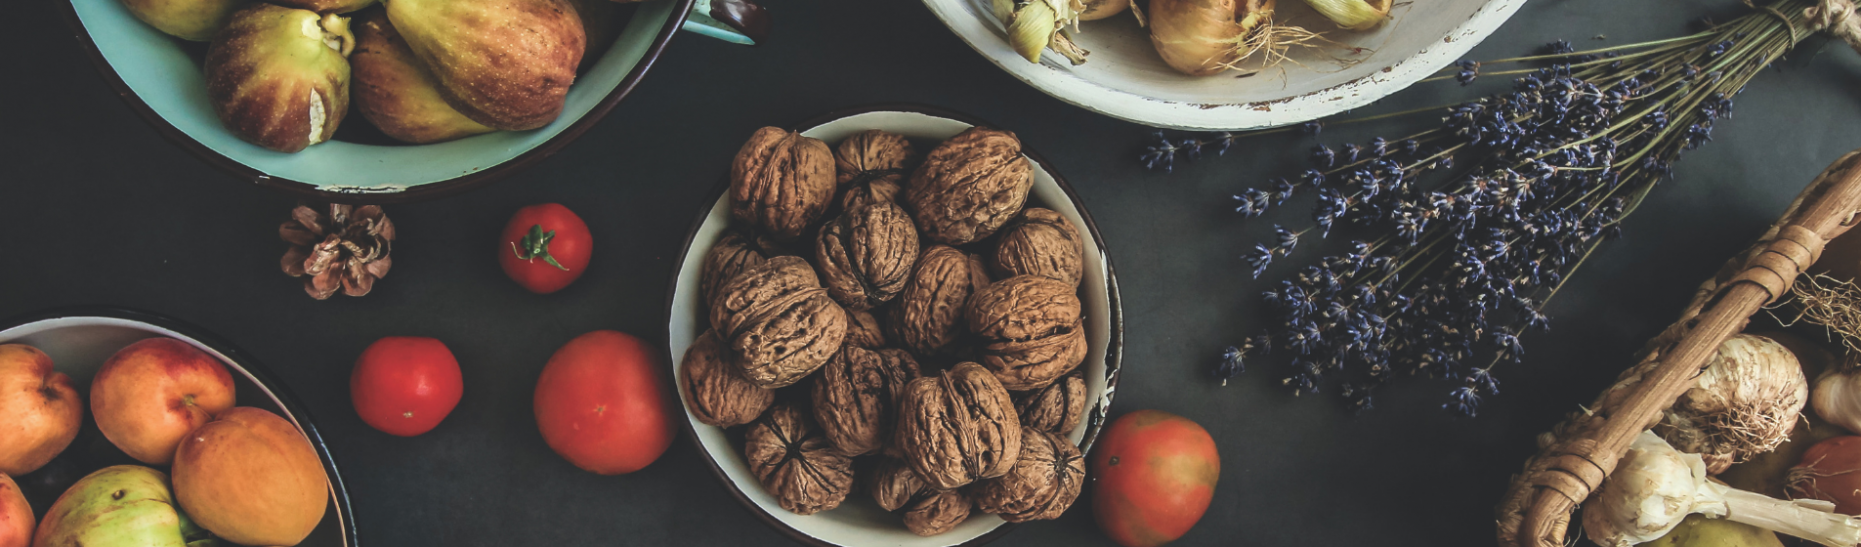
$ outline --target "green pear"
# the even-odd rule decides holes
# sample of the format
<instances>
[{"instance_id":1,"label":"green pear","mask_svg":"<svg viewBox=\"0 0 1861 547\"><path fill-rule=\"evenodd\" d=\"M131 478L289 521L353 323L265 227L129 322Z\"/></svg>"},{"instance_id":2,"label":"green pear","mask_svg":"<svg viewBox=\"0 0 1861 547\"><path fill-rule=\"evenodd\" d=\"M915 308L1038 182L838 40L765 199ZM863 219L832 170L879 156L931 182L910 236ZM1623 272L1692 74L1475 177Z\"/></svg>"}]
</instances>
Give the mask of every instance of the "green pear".
<instances>
[{"instance_id":1,"label":"green pear","mask_svg":"<svg viewBox=\"0 0 1861 547\"><path fill-rule=\"evenodd\" d=\"M1686 516L1682 523L1665 535L1653 541L1641 544L1636 547L1783 547L1783 544L1774 532L1753 526L1722 519L1711 519L1698 514Z\"/></svg>"},{"instance_id":2,"label":"green pear","mask_svg":"<svg viewBox=\"0 0 1861 547\"><path fill-rule=\"evenodd\" d=\"M445 141L492 131L493 129L473 121L449 105L442 96L438 82L413 54L403 39L389 22L383 10L375 9L364 12L353 20L357 44L350 58L353 74L352 100L363 116L389 136L401 141L418 144Z\"/></svg>"},{"instance_id":3,"label":"green pear","mask_svg":"<svg viewBox=\"0 0 1861 547\"><path fill-rule=\"evenodd\" d=\"M386 0L388 18L414 52L442 85L442 94L450 104L472 120L497 129L524 130L545 126L559 116L585 49L586 37L575 9L564 0Z\"/></svg>"},{"instance_id":4,"label":"green pear","mask_svg":"<svg viewBox=\"0 0 1861 547\"><path fill-rule=\"evenodd\" d=\"M578 74L585 72L596 63L613 44L618 36L621 20L620 15L621 5L613 0L567 0L575 9L582 24L586 40L586 48L577 69Z\"/></svg>"},{"instance_id":5,"label":"green pear","mask_svg":"<svg viewBox=\"0 0 1861 547\"><path fill-rule=\"evenodd\" d=\"M247 4L249 0L121 0L124 6L138 19L165 33L190 41L209 41L219 29L225 26L233 13Z\"/></svg>"},{"instance_id":6,"label":"green pear","mask_svg":"<svg viewBox=\"0 0 1861 547\"><path fill-rule=\"evenodd\" d=\"M167 475L152 468L130 465L119 465L98 470L75 483L48 509L34 536L33 547L211 547L219 545L206 530L196 525L176 506Z\"/></svg>"},{"instance_id":7,"label":"green pear","mask_svg":"<svg viewBox=\"0 0 1861 547\"><path fill-rule=\"evenodd\" d=\"M208 50L205 63L209 99L223 124L244 140L281 152L295 152L331 138L347 111L350 67L346 58L355 45L345 17L260 3L236 12L229 24L216 35Z\"/></svg>"}]
</instances>

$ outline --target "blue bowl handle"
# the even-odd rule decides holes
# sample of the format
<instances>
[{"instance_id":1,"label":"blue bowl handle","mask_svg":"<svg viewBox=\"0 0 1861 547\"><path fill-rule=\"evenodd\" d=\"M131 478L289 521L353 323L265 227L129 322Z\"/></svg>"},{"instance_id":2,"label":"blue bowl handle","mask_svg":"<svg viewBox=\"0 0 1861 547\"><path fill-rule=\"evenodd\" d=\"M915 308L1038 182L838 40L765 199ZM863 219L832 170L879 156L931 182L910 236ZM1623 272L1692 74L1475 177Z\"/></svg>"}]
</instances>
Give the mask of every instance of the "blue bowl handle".
<instances>
[{"instance_id":1,"label":"blue bowl handle","mask_svg":"<svg viewBox=\"0 0 1861 547\"><path fill-rule=\"evenodd\" d=\"M738 44L753 45L766 40L770 29L770 16L764 8L750 0L696 0L690 15L682 26L683 30Z\"/></svg>"}]
</instances>

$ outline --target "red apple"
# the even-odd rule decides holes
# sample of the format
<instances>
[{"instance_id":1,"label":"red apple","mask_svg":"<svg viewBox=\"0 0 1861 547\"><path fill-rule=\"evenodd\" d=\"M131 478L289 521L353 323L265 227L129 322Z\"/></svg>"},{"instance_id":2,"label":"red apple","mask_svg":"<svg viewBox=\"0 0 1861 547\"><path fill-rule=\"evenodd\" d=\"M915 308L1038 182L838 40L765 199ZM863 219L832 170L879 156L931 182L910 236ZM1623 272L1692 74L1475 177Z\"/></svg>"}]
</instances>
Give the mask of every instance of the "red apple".
<instances>
[{"instance_id":1,"label":"red apple","mask_svg":"<svg viewBox=\"0 0 1861 547\"><path fill-rule=\"evenodd\" d=\"M66 374L54 371L51 358L34 347L21 344L0 344L0 416L7 418L0 421L0 474L21 475L37 470L65 449L77 435L82 421L82 404L70 378Z\"/></svg>"},{"instance_id":2,"label":"red apple","mask_svg":"<svg viewBox=\"0 0 1861 547\"><path fill-rule=\"evenodd\" d=\"M91 386L91 409L102 434L127 455L150 465L166 465L174 459L176 448L185 436L234 404L235 390L231 375L219 360L188 344L171 338L150 338L132 344L115 353L97 373Z\"/></svg>"},{"instance_id":3,"label":"red apple","mask_svg":"<svg viewBox=\"0 0 1861 547\"><path fill-rule=\"evenodd\" d=\"M10 476L0 472L0 547L29 547L32 542L35 523L34 514L23 494Z\"/></svg>"}]
</instances>

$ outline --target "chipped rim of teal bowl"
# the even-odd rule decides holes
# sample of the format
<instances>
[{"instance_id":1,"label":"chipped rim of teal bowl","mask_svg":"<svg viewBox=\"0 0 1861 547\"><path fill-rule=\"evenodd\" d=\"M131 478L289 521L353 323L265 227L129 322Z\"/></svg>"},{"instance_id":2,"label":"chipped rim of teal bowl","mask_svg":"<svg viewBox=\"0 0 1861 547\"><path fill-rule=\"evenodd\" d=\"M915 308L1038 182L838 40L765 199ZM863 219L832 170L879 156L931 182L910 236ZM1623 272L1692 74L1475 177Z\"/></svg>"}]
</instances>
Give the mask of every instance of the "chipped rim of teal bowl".
<instances>
[{"instance_id":1,"label":"chipped rim of teal bowl","mask_svg":"<svg viewBox=\"0 0 1861 547\"><path fill-rule=\"evenodd\" d=\"M275 152L242 141L222 126L207 102L204 79L178 40L136 20L118 0L62 0L67 21L97 68L120 97L159 133L204 161L246 181L308 199L334 202L387 204L419 201L457 194L493 182L552 155L597 123L638 84L689 15L695 0L652 0L640 3L611 47L571 88L561 117L538 130L492 133L436 144L389 146L330 141L294 154ZM349 123L359 123L358 115L352 108ZM650 41L643 39L653 26L658 26Z\"/></svg>"}]
</instances>

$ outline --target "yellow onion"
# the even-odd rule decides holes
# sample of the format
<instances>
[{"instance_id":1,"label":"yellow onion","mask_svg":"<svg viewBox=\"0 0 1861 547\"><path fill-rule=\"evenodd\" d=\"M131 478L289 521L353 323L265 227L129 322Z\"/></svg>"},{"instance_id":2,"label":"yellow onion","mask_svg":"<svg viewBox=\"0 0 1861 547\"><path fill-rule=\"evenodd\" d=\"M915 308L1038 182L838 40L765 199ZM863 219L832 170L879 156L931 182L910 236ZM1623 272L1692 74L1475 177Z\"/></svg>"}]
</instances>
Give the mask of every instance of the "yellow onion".
<instances>
[{"instance_id":1,"label":"yellow onion","mask_svg":"<svg viewBox=\"0 0 1861 547\"><path fill-rule=\"evenodd\" d=\"M1371 29L1379 25L1388 18L1394 0L1305 0L1313 9L1342 28L1359 31Z\"/></svg>"},{"instance_id":2,"label":"yellow onion","mask_svg":"<svg viewBox=\"0 0 1861 547\"><path fill-rule=\"evenodd\" d=\"M1246 44L1249 35L1270 22L1276 0L1151 0L1148 15L1153 45L1165 62L1175 70L1193 76L1211 75L1227 69L1252 50Z\"/></svg>"}]
</instances>

